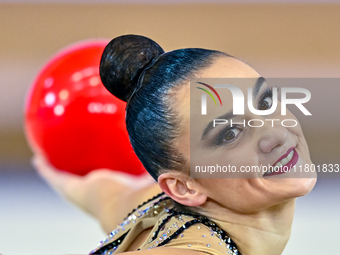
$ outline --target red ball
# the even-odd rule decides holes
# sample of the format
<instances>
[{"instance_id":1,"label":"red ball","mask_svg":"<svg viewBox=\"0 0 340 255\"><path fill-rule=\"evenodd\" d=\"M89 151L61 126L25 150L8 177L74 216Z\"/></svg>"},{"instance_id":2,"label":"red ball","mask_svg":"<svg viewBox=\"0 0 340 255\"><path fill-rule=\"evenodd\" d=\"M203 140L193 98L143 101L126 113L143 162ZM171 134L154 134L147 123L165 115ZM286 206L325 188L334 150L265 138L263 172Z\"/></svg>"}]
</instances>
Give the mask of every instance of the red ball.
<instances>
[{"instance_id":1,"label":"red ball","mask_svg":"<svg viewBox=\"0 0 340 255\"><path fill-rule=\"evenodd\" d=\"M90 40L80 42L61 50L47 62L37 76L30 89L26 100L25 111L25 128L26 136L32 149L42 153L54 167L83 176L94 169L105 168L125 172L136 175L140 175L146 172L143 166L135 154L130 143L125 123L125 111L126 103L118 99L108 92L101 82L99 75L99 64L102 53L108 42L107 40Z\"/></svg>"}]
</instances>

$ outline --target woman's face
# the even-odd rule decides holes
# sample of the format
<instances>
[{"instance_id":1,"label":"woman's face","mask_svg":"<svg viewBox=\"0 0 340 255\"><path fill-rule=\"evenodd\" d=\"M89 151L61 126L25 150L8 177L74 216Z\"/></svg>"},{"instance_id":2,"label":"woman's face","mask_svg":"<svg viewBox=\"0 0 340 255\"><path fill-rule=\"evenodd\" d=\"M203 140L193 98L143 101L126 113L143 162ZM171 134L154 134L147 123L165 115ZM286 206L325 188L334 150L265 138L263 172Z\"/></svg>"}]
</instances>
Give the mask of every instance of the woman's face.
<instances>
[{"instance_id":1,"label":"woman's face","mask_svg":"<svg viewBox=\"0 0 340 255\"><path fill-rule=\"evenodd\" d=\"M190 126L190 100L188 96L190 89L189 85L182 87L178 95L178 113L182 119L181 126L182 133L177 142L179 149L187 158L190 166L204 165L234 166L238 169L248 166L273 165L280 161L285 154L293 149L295 156L296 168L312 163L310 157L308 147L299 123L296 127L283 127L279 121L275 122L273 128L271 122L266 122L262 128L253 128L241 125L230 127L226 125L219 125L212 129L202 140L202 135L208 124L212 119L206 119L206 121L196 121L195 116L191 115L191 130ZM309 174L291 171L277 175L272 175L261 172L246 173L240 178L227 178L232 176L225 172L225 178L197 178L196 180L208 198L234 211L247 213L264 209L274 205L279 204L290 199L305 195L314 187L316 180L314 173ZM247 88L255 85L256 78L261 77L255 70L246 64L236 59L227 57L222 57L215 60L214 64L200 74L198 78L255 78L238 85L247 99ZM253 119L281 119L297 119L289 110L286 116L281 116L280 101L277 109L273 114L265 116L254 115L245 106L245 115L234 117L233 122L241 122ZM223 101L223 107L216 107L213 118L217 118L232 110L233 106L232 96L229 90L221 88L218 92ZM254 101L254 107L258 109L265 109L271 105L272 97L266 93L269 87L265 82L261 87ZM289 157L287 162L292 162ZM198 101L201 97L195 97ZM197 90L200 94L205 93Z\"/></svg>"}]
</instances>

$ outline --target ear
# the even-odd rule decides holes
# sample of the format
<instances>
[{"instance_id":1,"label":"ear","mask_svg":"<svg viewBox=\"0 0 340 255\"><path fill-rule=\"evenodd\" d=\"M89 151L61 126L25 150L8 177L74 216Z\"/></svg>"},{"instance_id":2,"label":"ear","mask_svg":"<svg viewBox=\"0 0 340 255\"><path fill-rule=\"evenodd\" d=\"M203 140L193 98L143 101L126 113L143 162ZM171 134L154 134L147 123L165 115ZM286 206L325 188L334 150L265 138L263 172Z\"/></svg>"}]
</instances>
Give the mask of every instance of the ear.
<instances>
[{"instance_id":1,"label":"ear","mask_svg":"<svg viewBox=\"0 0 340 255\"><path fill-rule=\"evenodd\" d=\"M158 177L158 183L161 188L164 192L166 194L171 198L177 202L184 205L189 206L199 206L206 202L207 198L201 186L191 178L184 174L178 171L173 171L169 172L163 173Z\"/></svg>"}]
</instances>

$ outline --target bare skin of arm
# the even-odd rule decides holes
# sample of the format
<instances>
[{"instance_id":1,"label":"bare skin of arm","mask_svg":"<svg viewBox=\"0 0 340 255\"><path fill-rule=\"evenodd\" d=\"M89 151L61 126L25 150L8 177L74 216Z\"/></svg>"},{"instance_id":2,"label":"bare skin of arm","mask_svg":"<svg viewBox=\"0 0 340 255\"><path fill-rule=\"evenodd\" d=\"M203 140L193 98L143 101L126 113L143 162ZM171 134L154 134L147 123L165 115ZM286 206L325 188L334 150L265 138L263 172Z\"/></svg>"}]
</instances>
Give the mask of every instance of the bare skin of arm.
<instances>
[{"instance_id":1,"label":"bare skin of arm","mask_svg":"<svg viewBox=\"0 0 340 255\"><path fill-rule=\"evenodd\" d=\"M48 184L62 196L80 208L99 220L105 232L109 233L120 224L127 215L129 213L139 205L156 195L162 191L156 182L150 182L151 178L142 177L136 178L129 175L119 173L104 169L94 171L85 176L79 176L58 170L52 166L41 156L36 154L32 162L39 174L46 180ZM151 229L146 229L140 235L130 246L125 254L130 255L156 255L160 254L169 255L181 255L184 253L187 255L200 255L204 253L196 251L162 247L146 250L135 251L146 239Z\"/></svg>"},{"instance_id":2,"label":"bare skin of arm","mask_svg":"<svg viewBox=\"0 0 340 255\"><path fill-rule=\"evenodd\" d=\"M126 174L105 169L101 169L91 172L85 176L80 176L55 169L43 156L36 154L32 161L38 173L46 180L48 184L62 196L80 208L99 220L100 223L105 232L110 232L134 209L145 201L161 192L157 183L151 181L151 177L136 177Z\"/></svg>"}]
</instances>

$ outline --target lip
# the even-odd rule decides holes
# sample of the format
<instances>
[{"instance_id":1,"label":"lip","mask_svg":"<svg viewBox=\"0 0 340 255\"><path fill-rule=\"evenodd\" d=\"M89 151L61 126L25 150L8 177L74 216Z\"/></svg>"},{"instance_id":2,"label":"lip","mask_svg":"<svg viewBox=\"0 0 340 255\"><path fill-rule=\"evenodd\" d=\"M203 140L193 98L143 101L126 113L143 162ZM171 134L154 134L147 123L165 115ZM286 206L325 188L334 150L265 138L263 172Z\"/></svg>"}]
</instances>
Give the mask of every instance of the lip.
<instances>
[{"instance_id":1,"label":"lip","mask_svg":"<svg viewBox=\"0 0 340 255\"><path fill-rule=\"evenodd\" d=\"M266 175L266 173L264 173L263 177L268 177L270 176L282 174L290 171L291 168L295 166L299 159L299 155L297 151L296 152L295 147L293 147L289 149L286 154L285 154L278 160L272 165L272 167L276 167L274 166L283 159L288 156L289 153L293 150L294 150L294 154L292 158L288 163L281 167L277 169L279 170L274 171L271 173Z\"/></svg>"},{"instance_id":2,"label":"lip","mask_svg":"<svg viewBox=\"0 0 340 255\"><path fill-rule=\"evenodd\" d=\"M287 157L291 151L295 149L295 147L290 147L292 148L288 149L287 153L281 156L272 166L274 166L283 159Z\"/></svg>"}]
</instances>

